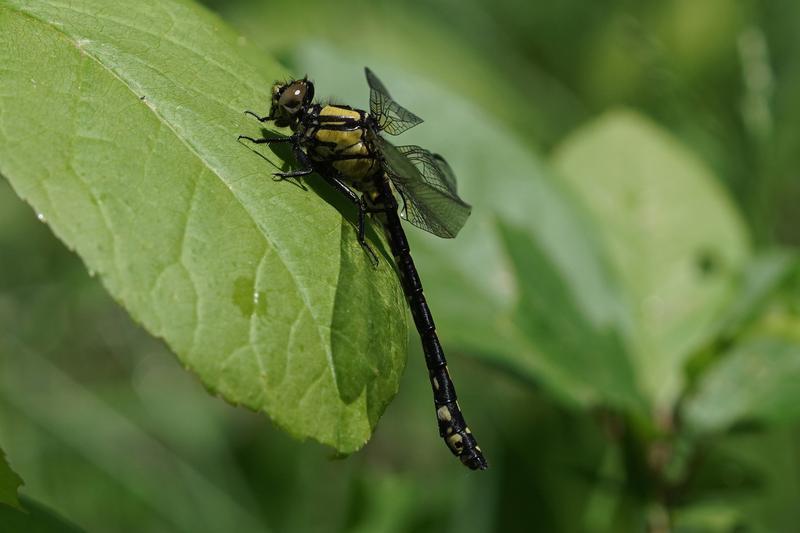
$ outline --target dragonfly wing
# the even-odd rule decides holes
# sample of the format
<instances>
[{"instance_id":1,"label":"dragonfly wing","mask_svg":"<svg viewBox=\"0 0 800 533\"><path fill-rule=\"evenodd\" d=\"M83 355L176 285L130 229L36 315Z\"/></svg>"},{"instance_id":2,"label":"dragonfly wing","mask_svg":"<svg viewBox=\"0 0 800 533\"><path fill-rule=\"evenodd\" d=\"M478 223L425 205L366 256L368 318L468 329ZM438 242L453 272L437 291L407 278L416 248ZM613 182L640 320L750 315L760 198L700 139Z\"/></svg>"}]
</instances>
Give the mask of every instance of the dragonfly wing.
<instances>
[{"instance_id":1,"label":"dragonfly wing","mask_svg":"<svg viewBox=\"0 0 800 533\"><path fill-rule=\"evenodd\" d=\"M394 101L383 84L368 67L364 69L370 89L370 112L377 122L379 126L380 130L392 135L398 135L411 128L423 122L423 120Z\"/></svg>"},{"instance_id":2,"label":"dragonfly wing","mask_svg":"<svg viewBox=\"0 0 800 533\"><path fill-rule=\"evenodd\" d=\"M418 146L395 146L382 138L378 137L384 161L384 168L393 184L400 193L405 202L404 217L415 226L443 238L454 238L464 225L471 212L471 206L458 197L454 174L443 158Z\"/></svg>"},{"instance_id":3,"label":"dragonfly wing","mask_svg":"<svg viewBox=\"0 0 800 533\"><path fill-rule=\"evenodd\" d=\"M453 195L457 197L457 185L454 173L448 163L438 154L433 153L418 146L414 145L407 145L403 146L395 146L396 149L416 166L425 181L439 188L444 188Z\"/></svg>"}]
</instances>

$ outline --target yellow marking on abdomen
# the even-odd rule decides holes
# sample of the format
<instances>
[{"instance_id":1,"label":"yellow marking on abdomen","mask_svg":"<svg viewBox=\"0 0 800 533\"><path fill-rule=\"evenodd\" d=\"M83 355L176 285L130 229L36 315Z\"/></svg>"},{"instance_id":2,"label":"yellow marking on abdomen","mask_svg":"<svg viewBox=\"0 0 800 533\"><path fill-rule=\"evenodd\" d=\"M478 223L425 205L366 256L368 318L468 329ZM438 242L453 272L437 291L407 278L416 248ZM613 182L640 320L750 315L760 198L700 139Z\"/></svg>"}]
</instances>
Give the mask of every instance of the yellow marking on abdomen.
<instances>
[{"instance_id":1,"label":"yellow marking on abdomen","mask_svg":"<svg viewBox=\"0 0 800 533\"><path fill-rule=\"evenodd\" d=\"M451 449L457 453L463 449L463 439L461 435L456 433L446 438L446 440Z\"/></svg>"}]
</instances>

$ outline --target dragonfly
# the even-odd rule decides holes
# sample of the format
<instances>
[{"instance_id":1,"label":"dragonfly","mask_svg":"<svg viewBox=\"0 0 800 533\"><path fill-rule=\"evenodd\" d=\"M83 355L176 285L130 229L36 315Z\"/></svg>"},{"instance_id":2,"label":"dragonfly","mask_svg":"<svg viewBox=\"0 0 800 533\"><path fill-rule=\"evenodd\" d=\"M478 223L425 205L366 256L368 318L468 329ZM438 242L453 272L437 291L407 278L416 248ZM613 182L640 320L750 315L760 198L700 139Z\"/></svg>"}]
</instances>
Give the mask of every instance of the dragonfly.
<instances>
[{"instance_id":1,"label":"dragonfly","mask_svg":"<svg viewBox=\"0 0 800 533\"><path fill-rule=\"evenodd\" d=\"M345 105L319 103L314 100L314 83L307 78L275 82L272 88L270 112L264 117L252 111L244 111L263 123L271 122L278 127L288 127L292 132L291 136L255 138L240 134L239 139L258 144L288 144L297 162L295 170L273 173L277 180L296 178L316 173L354 205L358 213L357 240L369 255L374 265L378 264L377 257L365 238L365 228L368 215L380 221L396 264L402 287L420 337L433 394L439 433L453 454L472 470L485 470L488 464L461 411L445 357L400 218L419 228L443 238L455 238L471 213L471 206L459 197L455 175L444 158L416 145L394 146L381 134L398 135L421 123L422 119L393 100L385 86L369 68L364 69L370 90L369 112Z\"/></svg>"}]
</instances>

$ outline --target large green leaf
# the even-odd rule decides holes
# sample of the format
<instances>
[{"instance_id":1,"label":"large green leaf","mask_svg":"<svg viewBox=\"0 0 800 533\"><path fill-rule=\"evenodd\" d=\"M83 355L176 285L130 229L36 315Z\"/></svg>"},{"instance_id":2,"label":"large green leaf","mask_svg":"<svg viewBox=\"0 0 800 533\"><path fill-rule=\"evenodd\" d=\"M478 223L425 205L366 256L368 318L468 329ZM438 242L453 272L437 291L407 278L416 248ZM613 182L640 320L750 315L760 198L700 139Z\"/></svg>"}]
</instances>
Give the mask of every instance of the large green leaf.
<instances>
[{"instance_id":1,"label":"large green leaf","mask_svg":"<svg viewBox=\"0 0 800 533\"><path fill-rule=\"evenodd\" d=\"M681 390L683 364L689 354L703 342L718 323L719 317L730 297L738 275L748 257L748 243L743 224L724 192L706 168L682 145L657 126L635 112L616 110L577 131L561 145L554 157L555 165L591 211L633 308L634 329L631 343L641 386L658 407L668 407Z\"/></svg>"},{"instance_id":2,"label":"large green leaf","mask_svg":"<svg viewBox=\"0 0 800 533\"><path fill-rule=\"evenodd\" d=\"M4 452L0 448L0 504L4 504L8 506L19 507L19 503L17 495L17 488L22 485L22 480L10 467L6 459Z\"/></svg>"},{"instance_id":3,"label":"large green leaf","mask_svg":"<svg viewBox=\"0 0 800 533\"><path fill-rule=\"evenodd\" d=\"M260 60L259 71L242 58L252 54L222 22L193 4L176 0L136 2L0 0L0 65L0 171L69 247L73 247L119 302L154 335L164 338L186 367L197 373L208 388L232 402L267 412L274 421L298 437L310 436L347 453L364 444L397 388L406 350L405 304L392 268L386 261L374 270L357 244L351 224L318 194L269 179L281 160L267 150L262 158L236 140L238 133L259 134L258 124L241 113L244 109L266 110L272 80L286 74L272 62Z\"/></svg>"}]
</instances>

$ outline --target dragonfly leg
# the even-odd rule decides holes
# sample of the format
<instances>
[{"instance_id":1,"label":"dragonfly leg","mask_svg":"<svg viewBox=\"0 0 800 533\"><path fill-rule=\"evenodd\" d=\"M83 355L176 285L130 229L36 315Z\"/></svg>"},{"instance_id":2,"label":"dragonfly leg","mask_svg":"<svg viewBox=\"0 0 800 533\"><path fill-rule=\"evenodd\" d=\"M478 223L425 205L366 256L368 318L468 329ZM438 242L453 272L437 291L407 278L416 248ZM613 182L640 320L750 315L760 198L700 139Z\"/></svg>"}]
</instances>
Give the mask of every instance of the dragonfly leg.
<instances>
[{"instance_id":1,"label":"dragonfly leg","mask_svg":"<svg viewBox=\"0 0 800 533\"><path fill-rule=\"evenodd\" d=\"M277 180L283 180L289 178L294 178L309 175L314 171L312 163L310 159L302 149L294 136L289 138L294 141L292 149L296 159L302 168L287 172L278 172L273 174Z\"/></svg>"},{"instance_id":2,"label":"dragonfly leg","mask_svg":"<svg viewBox=\"0 0 800 533\"><path fill-rule=\"evenodd\" d=\"M358 212L357 233L358 242L368 255L374 268L378 266L378 258L376 254L365 238L366 214L372 211L367 209L364 199L360 197L341 180L335 176L327 175L323 173L322 175L324 179L357 208Z\"/></svg>"},{"instance_id":3,"label":"dragonfly leg","mask_svg":"<svg viewBox=\"0 0 800 533\"><path fill-rule=\"evenodd\" d=\"M239 135L238 140L244 139L249 141L255 144L269 144L278 143L293 142L296 140L292 137L285 137L263 138L258 139L243 135Z\"/></svg>"},{"instance_id":4,"label":"dragonfly leg","mask_svg":"<svg viewBox=\"0 0 800 533\"><path fill-rule=\"evenodd\" d=\"M244 113L254 117L261 122L265 122L271 120L270 116L261 117L254 112L248 110Z\"/></svg>"},{"instance_id":5,"label":"dragonfly leg","mask_svg":"<svg viewBox=\"0 0 800 533\"><path fill-rule=\"evenodd\" d=\"M305 176L311 174L314 170L310 168L306 168L287 172L278 172L272 174L278 182L288 178L293 178Z\"/></svg>"}]
</instances>

